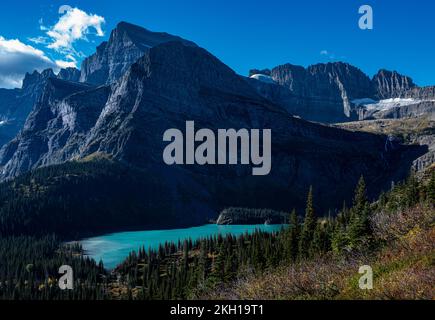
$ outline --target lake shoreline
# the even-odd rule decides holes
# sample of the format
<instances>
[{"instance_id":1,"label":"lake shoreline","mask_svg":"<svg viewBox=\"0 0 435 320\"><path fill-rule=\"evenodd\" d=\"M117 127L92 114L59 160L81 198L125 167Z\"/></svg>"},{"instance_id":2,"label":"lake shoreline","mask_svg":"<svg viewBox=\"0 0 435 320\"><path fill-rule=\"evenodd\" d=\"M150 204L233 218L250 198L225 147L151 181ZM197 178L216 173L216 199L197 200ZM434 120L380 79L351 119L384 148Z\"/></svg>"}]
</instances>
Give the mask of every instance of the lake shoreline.
<instances>
[{"instance_id":1,"label":"lake shoreline","mask_svg":"<svg viewBox=\"0 0 435 320\"><path fill-rule=\"evenodd\" d=\"M82 240L74 242L81 244L83 248L84 255L93 259L97 262L102 261L106 269L111 270L115 268L120 263L126 259L131 252L144 248L145 250L156 249L161 245L168 243L176 243L188 240L196 241L221 235L224 237L229 235L236 236L253 233L257 231L261 231L273 233L281 230L286 226L282 224L276 225L226 225L207 224L199 226L175 229L166 229L131 231L115 232L93 237L82 238Z\"/></svg>"}]
</instances>

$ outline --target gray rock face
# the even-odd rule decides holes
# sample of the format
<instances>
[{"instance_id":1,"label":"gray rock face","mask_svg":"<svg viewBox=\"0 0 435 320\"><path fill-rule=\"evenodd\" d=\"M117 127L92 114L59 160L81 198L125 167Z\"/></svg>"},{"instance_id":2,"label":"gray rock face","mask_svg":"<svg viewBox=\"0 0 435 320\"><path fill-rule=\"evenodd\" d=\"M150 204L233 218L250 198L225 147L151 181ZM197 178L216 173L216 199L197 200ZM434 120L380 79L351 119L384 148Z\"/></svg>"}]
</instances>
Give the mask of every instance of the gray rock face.
<instances>
[{"instance_id":1,"label":"gray rock face","mask_svg":"<svg viewBox=\"0 0 435 320\"><path fill-rule=\"evenodd\" d=\"M300 210L305 206L305 196L310 185L315 186L316 203L323 209L341 207L343 198L350 200L357 181L363 173L371 190L376 193L384 187L389 187L391 182L406 175L413 160L423 153L420 147L399 147L393 150L385 150L385 138L376 135L357 133L319 125L293 118L287 111L262 97L249 83L205 50L178 42L167 42L151 48L133 65L119 81L109 86L94 87L52 79L20 135L1 150L2 179L10 178L33 168L89 156L98 153L108 154L115 159L140 168L151 169L159 180L170 190L173 209L183 221L201 223L210 218L214 218L221 209L232 206L282 210L295 207ZM194 120L196 128L222 129L235 128L272 128L272 170L270 176L252 177L251 166L216 166L212 165L168 166L163 163L162 155L167 143L162 141L163 133L169 128L177 128L184 132L187 120Z\"/></svg>"},{"instance_id":2,"label":"gray rock face","mask_svg":"<svg viewBox=\"0 0 435 320\"><path fill-rule=\"evenodd\" d=\"M435 119L435 102L427 101L423 101L414 104L392 108L384 111L380 111L374 114L372 118L379 119L392 119L411 118L415 118L425 116L429 117L431 119Z\"/></svg>"},{"instance_id":3,"label":"gray rock face","mask_svg":"<svg viewBox=\"0 0 435 320\"><path fill-rule=\"evenodd\" d=\"M257 209L235 208L227 208L222 211L219 215L218 219L216 220L216 224L221 225L236 225L259 224L283 224L288 223L289 213L276 211L268 209Z\"/></svg>"},{"instance_id":4,"label":"gray rock face","mask_svg":"<svg viewBox=\"0 0 435 320\"><path fill-rule=\"evenodd\" d=\"M190 46L196 46L194 43L166 33L152 32L138 26L123 22L121 21L113 31L108 42L104 42L97 48L96 53L83 61L81 71L74 68L70 68L62 69L57 76L50 70L46 70L41 73L36 71L31 74L27 74L23 82L23 88L20 90L12 90L0 89L0 146L13 139L22 128L25 121L46 83L47 79L56 77L62 80L74 82L85 82L94 85L100 85L109 84L117 80L127 71L129 67L141 57L151 48L159 44L171 41L178 41Z\"/></svg>"},{"instance_id":5,"label":"gray rock face","mask_svg":"<svg viewBox=\"0 0 435 320\"><path fill-rule=\"evenodd\" d=\"M36 91L45 85L45 81L48 79L57 77L56 76L52 69L47 69L40 73L38 71L34 71L32 74L28 73L26 74L24 79L23 82L22 89L29 92Z\"/></svg>"},{"instance_id":6,"label":"gray rock face","mask_svg":"<svg viewBox=\"0 0 435 320\"><path fill-rule=\"evenodd\" d=\"M67 68L61 70L58 75L57 78L62 80L74 82L78 82L80 79L81 74L79 69L74 68Z\"/></svg>"},{"instance_id":7,"label":"gray rock face","mask_svg":"<svg viewBox=\"0 0 435 320\"><path fill-rule=\"evenodd\" d=\"M382 106L373 108L359 107L354 107L359 116L359 120L374 119L393 119L410 118L427 117L430 119L435 119L435 87L416 87L408 77L401 76L393 72L381 72L378 74L390 74L389 80L379 80L380 78L375 76L374 83L395 83L398 85L386 85L381 88L388 88L383 91L381 90L378 96L383 96L388 100L394 100L389 102L390 106ZM411 84L413 85L400 85L398 84Z\"/></svg>"},{"instance_id":8,"label":"gray rock face","mask_svg":"<svg viewBox=\"0 0 435 320\"><path fill-rule=\"evenodd\" d=\"M107 98L107 89L102 87L87 95L85 100L81 99L91 87L86 84L75 83L52 78L47 81L43 94L39 97L22 130L14 140L4 146L0 152L1 165L4 165L3 170L9 176L14 176L34 168L51 164L60 163L72 158L77 154L79 146L74 143L81 143L82 134L92 126Z\"/></svg>"},{"instance_id":9,"label":"gray rock face","mask_svg":"<svg viewBox=\"0 0 435 320\"><path fill-rule=\"evenodd\" d=\"M306 69L304 67L287 64L272 69L270 73L271 77L277 82L278 86L270 85L263 85L250 81L261 95L286 108L286 110L292 114L297 115L307 120L323 122L335 122L356 120L357 116L353 113L351 101L353 99L363 98L372 96L371 80L360 70L348 64L342 63L329 63L327 64L319 64L311 66Z\"/></svg>"},{"instance_id":10,"label":"gray rock face","mask_svg":"<svg viewBox=\"0 0 435 320\"><path fill-rule=\"evenodd\" d=\"M426 115L432 116L435 112L435 87L420 88L415 85L411 78L402 75L394 71L380 70L371 80L360 70L348 64L338 62L311 66L306 69L302 67L289 64L279 66L271 70L251 70L249 75L256 74L270 75L276 83L272 84L258 81L254 79L248 79L249 83L255 88L260 95L283 107L289 112L306 120L329 123L345 122L369 119L381 119L415 117ZM378 100L393 99L391 98L415 99L415 103L411 102L404 106L397 102L397 108L392 101L393 107L374 109L353 103L358 100L372 100L375 104Z\"/></svg>"},{"instance_id":11,"label":"gray rock face","mask_svg":"<svg viewBox=\"0 0 435 320\"><path fill-rule=\"evenodd\" d=\"M422 100L434 100L435 102L435 86L429 86L425 87L415 87L405 92L403 95L406 98L412 98Z\"/></svg>"},{"instance_id":12,"label":"gray rock face","mask_svg":"<svg viewBox=\"0 0 435 320\"><path fill-rule=\"evenodd\" d=\"M96 85L109 84L115 81L123 75L133 63L135 63L146 52L151 48L162 43L173 41L180 41L187 45L195 45L194 43L166 33L152 32L141 27L124 22L120 22L112 32L108 42L103 42L97 49L96 53L83 61L81 68L80 82L85 82Z\"/></svg>"},{"instance_id":13,"label":"gray rock face","mask_svg":"<svg viewBox=\"0 0 435 320\"><path fill-rule=\"evenodd\" d=\"M435 163L435 124L431 130L424 132L424 134L415 137L413 142L420 145L424 145L428 146L428 152L414 161L413 164L413 168L418 172L424 172L428 168ZM432 117L427 119L430 121L435 121L435 114L432 114Z\"/></svg>"},{"instance_id":14,"label":"gray rock face","mask_svg":"<svg viewBox=\"0 0 435 320\"><path fill-rule=\"evenodd\" d=\"M394 71L380 70L374 77L372 81L376 97L380 99L385 99L397 97L401 97L403 95L408 91L416 86L410 77L404 76Z\"/></svg>"},{"instance_id":15,"label":"gray rock face","mask_svg":"<svg viewBox=\"0 0 435 320\"><path fill-rule=\"evenodd\" d=\"M48 79L57 77L50 68L40 73L36 71L31 74L27 73L23 81L22 89L14 89L10 90L6 89L0 89L0 146L2 146L9 141L14 138L21 129L26 119L33 107L36 100L43 91L45 84Z\"/></svg>"}]
</instances>

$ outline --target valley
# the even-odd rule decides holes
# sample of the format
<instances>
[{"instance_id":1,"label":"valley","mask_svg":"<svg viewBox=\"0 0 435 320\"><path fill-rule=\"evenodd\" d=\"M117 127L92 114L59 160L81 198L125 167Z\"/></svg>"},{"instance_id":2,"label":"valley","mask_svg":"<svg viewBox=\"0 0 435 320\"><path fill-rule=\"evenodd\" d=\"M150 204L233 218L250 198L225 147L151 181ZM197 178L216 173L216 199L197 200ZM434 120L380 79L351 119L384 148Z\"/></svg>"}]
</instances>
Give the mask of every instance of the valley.
<instances>
[{"instance_id":1,"label":"valley","mask_svg":"<svg viewBox=\"0 0 435 320\"><path fill-rule=\"evenodd\" d=\"M64 166L99 154L108 156L115 164L153 173L148 176L146 187L141 183L134 189L151 190L166 190L155 197L145 195L149 202L144 208L152 207L158 212L166 211L171 218L166 221L174 227L204 224L211 219L215 219L220 211L228 207L267 208L277 210L304 209L304 194L314 185L318 209L336 212L345 200L351 203L352 189L362 174L366 178L371 199L390 188L392 181L401 181L407 176L414 160L427 153L427 146L396 144L394 148L385 150L385 137L368 133L354 132L307 121L302 113L300 119L293 116L287 105L258 91L260 81L240 76L209 52L188 41L166 34L156 33L121 21L112 32L108 42L100 46L95 53L83 63L80 80L74 72L73 81L56 78L47 79L42 93L20 132L0 150L1 180L12 181L23 175L29 179L33 171L40 169L50 172L50 166ZM167 145L162 139L167 129L185 131L186 121L195 121L195 126L217 132L221 128L232 128L236 130L271 129L270 174L262 176L252 176L253 164L218 166L197 164L186 166L166 166L162 156ZM352 90L354 82L366 82L368 91L370 83L361 71L342 63L315 66L310 69L315 74L310 81L319 82L317 96L326 92L334 92L332 97L319 100L325 112L334 114L328 101L336 101L336 83L343 83L343 91L349 84L348 100L366 96L365 89ZM100 188L96 188L83 198L73 196L68 206L62 205L62 212L97 198L91 195ZM112 227L136 227L132 220L123 218L121 211L114 221L125 220ZM153 213L143 210L143 217L137 220L157 225L160 221L152 221ZM122 203L124 199L116 194L117 186L112 185L110 202ZM66 178L58 178L51 186L56 190L58 181L68 181L69 173L62 171ZM293 69L289 67L277 68L276 77ZM323 82L331 75L337 75L335 83ZM65 232L69 235L82 232L81 227ZM34 216L34 212L23 209L24 216ZM113 224L104 222L101 233ZM116 82L108 84L113 77L118 77ZM96 173L90 179L100 179ZM66 215L74 217L73 210ZM294 97L294 92L284 91ZM14 185L5 181L5 186ZM163 195L168 201L160 200ZM57 229L52 225L48 230ZM84 229L95 230L89 226Z\"/></svg>"},{"instance_id":2,"label":"valley","mask_svg":"<svg viewBox=\"0 0 435 320\"><path fill-rule=\"evenodd\" d=\"M252 70L247 77L239 74L207 50L189 40L163 32L155 32L121 21L82 63L80 68L61 69L56 75L52 69L25 74L21 89L0 89L0 261L0 299L60 300L242 299L321 299L410 298L433 299L433 235L435 172L435 87L419 87L410 77L381 68L372 78L355 66L342 62L319 63L306 67L286 63L270 69ZM369 262L377 268L376 277L385 287L366 295L356 289L354 268ZM58 289L58 268L65 263L73 268L78 289L67 292ZM398 291L401 276L412 272L414 279L407 291Z\"/></svg>"},{"instance_id":3,"label":"valley","mask_svg":"<svg viewBox=\"0 0 435 320\"><path fill-rule=\"evenodd\" d=\"M286 225L243 225L221 226L214 224L182 229L158 230L154 230L130 232L124 232L109 234L91 238L84 239L78 242L82 247L86 256L96 261L102 261L106 269L113 270L128 257L130 253L140 249L145 250L158 250L160 246L170 243L183 243L186 241L196 241L219 236L224 237L229 236L236 237L261 231L271 233L280 231Z\"/></svg>"}]
</instances>

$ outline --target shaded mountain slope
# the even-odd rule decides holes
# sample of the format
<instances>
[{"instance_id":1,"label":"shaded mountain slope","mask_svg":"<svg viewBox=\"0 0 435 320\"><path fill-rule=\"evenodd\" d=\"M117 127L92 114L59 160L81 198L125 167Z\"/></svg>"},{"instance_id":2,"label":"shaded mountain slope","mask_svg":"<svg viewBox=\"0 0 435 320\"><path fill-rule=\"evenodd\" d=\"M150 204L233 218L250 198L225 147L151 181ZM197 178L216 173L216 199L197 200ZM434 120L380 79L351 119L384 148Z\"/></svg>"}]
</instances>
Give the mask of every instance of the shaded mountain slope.
<instances>
[{"instance_id":1,"label":"shaded mountain slope","mask_svg":"<svg viewBox=\"0 0 435 320\"><path fill-rule=\"evenodd\" d=\"M232 206L254 208L270 208L278 210L303 209L304 195L311 184L316 186L315 192L319 207L326 210L341 207L343 198L351 201L352 189L360 176L364 175L374 195L391 184L391 180L400 180L407 174L413 160L426 150L419 147L406 147L398 145L385 149L385 137L362 133L356 133L310 123L293 117L285 110L260 96L249 83L205 50L178 42L168 42L152 48L139 59L118 82L110 86L94 87L57 80L50 81L40 103L29 118L22 133L1 151L2 179L12 178L29 170L85 157L97 153L109 154L117 161L153 172L165 186L170 200L176 223L200 223L216 217L221 209ZM163 133L169 128L177 128L184 132L187 120L194 120L196 128L224 129L235 128L270 128L272 132L272 170L269 176L253 177L250 166L234 165L230 166L198 165L169 167L163 163L162 155L167 143L162 141Z\"/></svg>"},{"instance_id":2,"label":"shaded mountain slope","mask_svg":"<svg viewBox=\"0 0 435 320\"><path fill-rule=\"evenodd\" d=\"M39 236L54 233L64 238L71 239L88 235L125 229L158 228L169 228L183 223L174 219L168 199L168 193L154 174L117 163L113 161L99 157L95 157L79 162L71 162L56 166L39 169L18 178L13 181L0 184L0 236L17 235L35 235Z\"/></svg>"},{"instance_id":3,"label":"shaded mountain slope","mask_svg":"<svg viewBox=\"0 0 435 320\"><path fill-rule=\"evenodd\" d=\"M0 146L1 146L10 141L21 129L27 117L31 111L36 101L44 89L45 84L48 79L56 77L51 69L48 69L40 73L36 71L31 74L27 73L23 81L22 89L0 89Z\"/></svg>"},{"instance_id":4,"label":"shaded mountain slope","mask_svg":"<svg viewBox=\"0 0 435 320\"><path fill-rule=\"evenodd\" d=\"M251 70L249 81L259 94L283 107L290 113L311 121L331 123L380 118L403 118L416 117L425 114L435 114L435 100L433 96L433 88L421 88L416 86L411 78L400 74L395 71L381 70L371 79L357 68L346 63L334 62L335 63L319 64L313 65L306 68L289 64L278 66L270 70Z\"/></svg>"}]
</instances>

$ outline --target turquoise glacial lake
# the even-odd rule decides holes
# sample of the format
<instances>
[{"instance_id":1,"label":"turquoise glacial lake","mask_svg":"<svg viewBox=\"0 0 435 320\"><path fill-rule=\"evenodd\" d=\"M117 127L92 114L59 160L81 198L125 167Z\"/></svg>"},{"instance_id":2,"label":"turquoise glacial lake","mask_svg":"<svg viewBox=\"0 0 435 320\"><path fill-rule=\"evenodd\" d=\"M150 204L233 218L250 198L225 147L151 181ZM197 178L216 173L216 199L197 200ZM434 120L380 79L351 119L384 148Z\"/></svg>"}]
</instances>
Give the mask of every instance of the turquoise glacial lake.
<instances>
[{"instance_id":1,"label":"turquoise glacial lake","mask_svg":"<svg viewBox=\"0 0 435 320\"><path fill-rule=\"evenodd\" d=\"M113 269L125 259L132 251L136 251L143 247L146 249L156 249L162 244L166 242L174 242L183 241L188 239L197 240L219 235L220 234L224 236L230 234L236 236L248 233L252 233L258 230L266 232L272 232L279 231L284 225L229 225L227 226L212 224L202 226L183 229L142 231L114 233L96 237L85 239L80 242L85 251L86 255L94 259L98 262L103 261L105 267L109 269Z\"/></svg>"}]
</instances>

